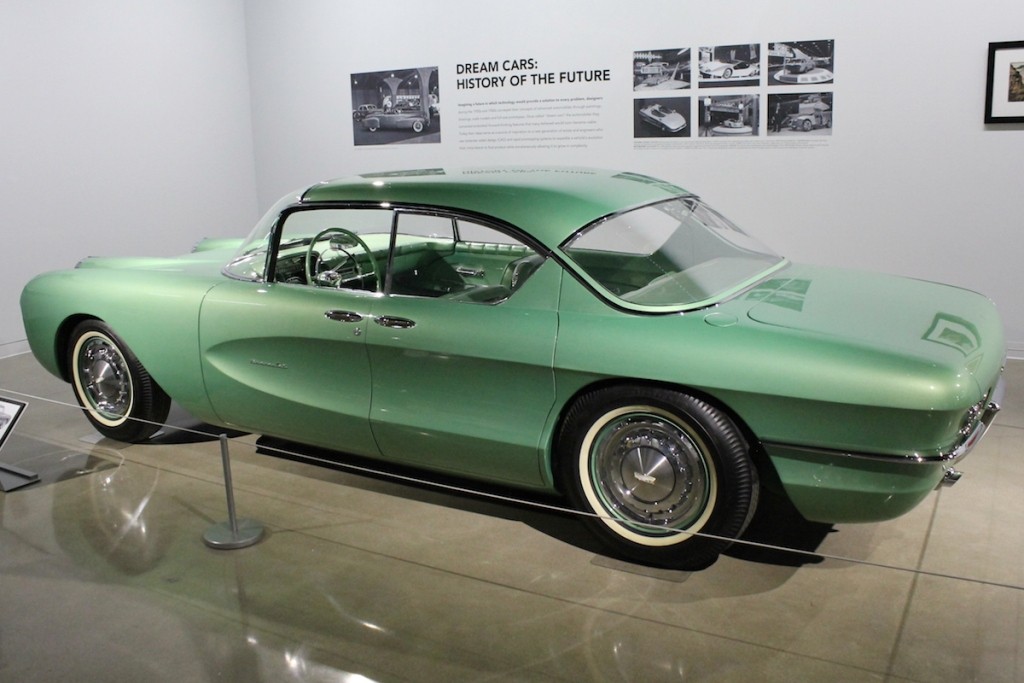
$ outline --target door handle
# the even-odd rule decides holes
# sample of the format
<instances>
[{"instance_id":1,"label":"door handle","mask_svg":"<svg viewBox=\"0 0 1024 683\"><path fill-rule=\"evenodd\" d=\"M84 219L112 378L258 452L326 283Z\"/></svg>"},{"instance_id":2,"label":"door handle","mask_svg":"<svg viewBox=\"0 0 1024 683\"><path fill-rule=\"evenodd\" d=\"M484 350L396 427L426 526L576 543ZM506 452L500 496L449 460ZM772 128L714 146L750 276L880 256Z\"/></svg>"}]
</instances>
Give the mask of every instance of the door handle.
<instances>
[{"instance_id":1,"label":"door handle","mask_svg":"<svg viewBox=\"0 0 1024 683\"><path fill-rule=\"evenodd\" d=\"M376 323L384 327L395 329L408 329L414 327L416 323L409 319L391 316L380 316L374 319Z\"/></svg>"},{"instance_id":2,"label":"door handle","mask_svg":"<svg viewBox=\"0 0 1024 683\"><path fill-rule=\"evenodd\" d=\"M342 310L329 310L325 312L325 317L333 321L339 322L356 323L363 320L363 316L355 312Z\"/></svg>"}]
</instances>

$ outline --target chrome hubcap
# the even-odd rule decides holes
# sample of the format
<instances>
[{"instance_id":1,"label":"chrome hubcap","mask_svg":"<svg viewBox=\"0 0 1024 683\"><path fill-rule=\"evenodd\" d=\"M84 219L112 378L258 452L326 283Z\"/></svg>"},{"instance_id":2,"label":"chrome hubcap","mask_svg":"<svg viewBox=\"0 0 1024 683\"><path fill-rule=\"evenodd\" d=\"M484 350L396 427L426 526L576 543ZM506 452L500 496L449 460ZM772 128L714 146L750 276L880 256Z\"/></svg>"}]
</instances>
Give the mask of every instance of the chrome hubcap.
<instances>
[{"instance_id":1,"label":"chrome hubcap","mask_svg":"<svg viewBox=\"0 0 1024 683\"><path fill-rule=\"evenodd\" d=\"M124 358L115 346L103 337L93 337L85 342L81 347L78 360L78 372L81 386L89 405L105 418L114 419L126 416L130 408L132 399L130 374Z\"/></svg>"},{"instance_id":2,"label":"chrome hubcap","mask_svg":"<svg viewBox=\"0 0 1024 683\"><path fill-rule=\"evenodd\" d=\"M657 533L657 527L685 529L701 516L708 503L710 487L708 471L701 450L689 434L673 423L657 415L631 413L619 417L605 426L595 440L591 453L591 477L597 492L607 509L621 519L640 523L645 533Z\"/></svg>"}]
</instances>

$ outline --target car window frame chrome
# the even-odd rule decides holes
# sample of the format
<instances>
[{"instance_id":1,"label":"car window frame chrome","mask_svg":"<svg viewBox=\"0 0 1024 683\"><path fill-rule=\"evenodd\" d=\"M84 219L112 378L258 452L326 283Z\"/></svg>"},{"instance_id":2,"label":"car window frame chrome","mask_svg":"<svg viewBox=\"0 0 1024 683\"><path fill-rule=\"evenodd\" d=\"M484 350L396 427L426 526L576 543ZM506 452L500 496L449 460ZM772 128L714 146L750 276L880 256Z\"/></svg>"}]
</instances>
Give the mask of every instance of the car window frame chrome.
<instances>
[{"instance_id":1,"label":"car window frame chrome","mask_svg":"<svg viewBox=\"0 0 1024 683\"><path fill-rule=\"evenodd\" d=\"M297 212L336 209L364 210L369 209L383 209L391 212L391 221L387 262L385 268L385 282L380 293L384 296L394 296L391 291L392 268L397 236L398 218L401 214L430 215L451 220L455 243L460 241L458 222L462 220L476 223L495 230L517 240L545 259L550 259L555 255L551 250L521 228L493 216L454 207L406 202L385 202L365 200L305 201L305 192L301 199L281 208L269 232L266 260L262 275L256 279L241 277L229 270L229 266L237 260L237 256L222 268L223 275L234 280L266 284L274 282L284 224L289 217ZM559 260L564 270L565 265Z\"/></svg>"},{"instance_id":2,"label":"car window frame chrome","mask_svg":"<svg viewBox=\"0 0 1024 683\"><path fill-rule=\"evenodd\" d=\"M712 207L704 203L699 195L689 192L685 192L671 197L643 203L621 209L593 220L573 232L560 243L552 255L568 273L596 297L615 310L627 313L653 316L686 314L705 310L737 298L756 287L791 264L788 258L780 254L775 254L780 260L775 264L718 296L705 300L685 305L649 305L635 304L621 299L605 288L572 259L565 247L587 232L606 222L620 217L631 212L674 201L685 200L696 202L730 222Z\"/></svg>"}]
</instances>

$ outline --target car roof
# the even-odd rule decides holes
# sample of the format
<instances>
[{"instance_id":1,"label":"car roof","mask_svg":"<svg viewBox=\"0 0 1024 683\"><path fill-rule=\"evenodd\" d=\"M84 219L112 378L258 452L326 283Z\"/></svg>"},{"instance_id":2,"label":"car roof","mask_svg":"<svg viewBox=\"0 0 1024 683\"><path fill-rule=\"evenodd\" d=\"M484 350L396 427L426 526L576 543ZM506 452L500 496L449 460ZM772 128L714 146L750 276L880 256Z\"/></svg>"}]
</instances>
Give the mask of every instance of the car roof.
<instances>
[{"instance_id":1,"label":"car roof","mask_svg":"<svg viewBox=\"0 0 1024 683\"><path fill-rule=\"evenodd\" d=\"M625 210L675 197L693 195L676 185L641 174L588 168L550 167L429 169L366 174L323 182L308 189L302 196L302 203L346 201L422 205L469 211L497 218L520 228L549 248L555 248L581 228L599 219Z\"/></svg>"}]
</instances>

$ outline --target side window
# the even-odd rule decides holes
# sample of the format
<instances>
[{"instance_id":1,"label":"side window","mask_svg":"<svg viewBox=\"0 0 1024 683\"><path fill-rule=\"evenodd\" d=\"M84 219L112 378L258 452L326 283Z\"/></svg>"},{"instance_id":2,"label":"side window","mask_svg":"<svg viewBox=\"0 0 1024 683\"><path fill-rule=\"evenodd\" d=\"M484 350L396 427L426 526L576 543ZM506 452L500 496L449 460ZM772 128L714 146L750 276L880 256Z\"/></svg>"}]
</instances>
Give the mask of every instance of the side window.
<instances>
[{"instance_id":1,"label":"side window","mask_svg":"<svg viewBox=\"0 0 1024 683\"><path fill-rule=\"evenodd\" d=\"M523 245L519 240L496 229L485 225L468 221L459 221L458 225L459 237L461 241L494 244Z\"/></svg>"},{"instance_id":2,"label":"side window","mask_svg":"<svg viewBox=\"0 0 1024 683\"><path fill-rule=\"evenodd\" d=\"M346 289L381 291L390 243L392 212L388 209L318 208L296 211L286 216L282 227L274 280L280 282Z\"/></svg>"},{"instance_id":3,"label":"side window","mask_svg":"<svg viewBox=\"0 0 1024 683\"><path fill-rule=\"evenodd\" d=\"M455 222L452 218L438 215L402 212L400 216L398 230L398 234L413 237L420 237L452 242L455 240Z\"/></svg>"},{"instance_id":4,"label":"side window","mask_svg":"<svg viewBox=\"0 0 1024 683\"><path fill-rule=\"evenodd\" d=\"M543 261L542 256L518 239L495 227L455 217L407 212L400 212L398 217L395 252L393 256L389 293L403 295L443 298L455 301L482 304L495 304L503 301L522 285Z\"/></svg>"}]
</instances>

